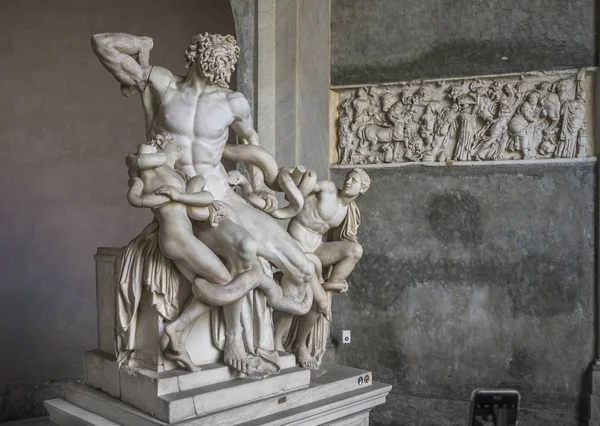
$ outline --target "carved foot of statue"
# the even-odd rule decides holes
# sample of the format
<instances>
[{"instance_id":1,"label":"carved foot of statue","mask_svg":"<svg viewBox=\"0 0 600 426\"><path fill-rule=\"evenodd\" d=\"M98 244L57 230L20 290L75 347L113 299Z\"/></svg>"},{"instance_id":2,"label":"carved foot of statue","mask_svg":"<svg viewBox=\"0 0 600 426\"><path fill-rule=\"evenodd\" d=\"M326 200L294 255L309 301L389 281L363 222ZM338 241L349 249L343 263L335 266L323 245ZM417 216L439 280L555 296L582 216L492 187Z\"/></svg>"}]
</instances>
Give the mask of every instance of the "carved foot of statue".
<instances>
[{"instance_id":1,"label":"carved foot of statue","mask_svg":"<svg viewBox=\"0 0 600 426\"><path fill-rule=\"evenodd\" d=\"M182 364L185 369L192 372L201 370L201 368L196 366L192 361L183 342L182 343L183 330L178 329L176 322L171 322L165 326L164 335L168 338L168 342L165 347L163 354L166 359L172 360Z\"/></svg>"},{"instance_id":2,"label":"carved foot of statue","mask_svg":"<svg viewBox=\"0 0 600 426\"><path fill-rule=\"evenodd\" d=\"M243 373L248 373L249 369L254 363L254 356L250 355L246 352L241 334L231 333L227 333L226 337L226 341L224 349L224 362L233 368Z\"/></svg>"},{"instance_id":3,"label":"carved foot of statue","mask_svg":"<svg viewBox=\"0 0 600 426\"><path fill-rule=\"evenodd\" d=\"M191 372L201 371L202 369L194 364L186 350L182 353L178 353L172 350L169 346L164 353L164 358L178 362L183 365L185 369Z\"/></svg>"},{"instance_id":4,"label":"carved foot of statue","mask_svg":"<svg viewBox=\"0 0 600 426\"><path fill-rule=\"evenodd\" d=\"M180 330L177 325L177 321L174 321L167 324L164 328L164 333L168 338L168 342L165 346L165 352L170 350L172 352L178 354L186 352L185 344L181 341L182 334L185 329Z\"/></svg>"},{"instance_id":5,"label":"carved foot of statue","mask_svg":"<svg viewBox=\"0 0 600 426\"><path fill-rule=\"evenodd\" d=\"M319 369L320 363L315 358L311 356L309 350L304 346L298 347L292 349L296 357L298 363L302 368L315 369Z\"/></svg>"}]
</instances>

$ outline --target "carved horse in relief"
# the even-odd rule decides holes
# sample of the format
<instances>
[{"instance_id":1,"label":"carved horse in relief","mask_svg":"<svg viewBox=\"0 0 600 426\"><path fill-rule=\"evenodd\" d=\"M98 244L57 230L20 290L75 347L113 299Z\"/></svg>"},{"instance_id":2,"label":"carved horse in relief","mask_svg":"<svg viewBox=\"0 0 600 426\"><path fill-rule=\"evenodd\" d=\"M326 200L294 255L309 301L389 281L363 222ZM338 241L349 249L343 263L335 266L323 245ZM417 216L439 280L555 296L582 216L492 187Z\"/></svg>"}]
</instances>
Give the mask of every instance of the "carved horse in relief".
<instances>
[{"instance_id":1,"label":"carved horse in relief","mask_svg":"<svg viewBox=\"0 0 600 426\"><path fill-rule=\"evenodd\" d=\"M377 143L386 143L394 141L392 135L393 133L393 128L371 123L358 127L356 134L359 140L359 147L365 147L366 143L372 150Z\"/></svg>"}]
</instances>

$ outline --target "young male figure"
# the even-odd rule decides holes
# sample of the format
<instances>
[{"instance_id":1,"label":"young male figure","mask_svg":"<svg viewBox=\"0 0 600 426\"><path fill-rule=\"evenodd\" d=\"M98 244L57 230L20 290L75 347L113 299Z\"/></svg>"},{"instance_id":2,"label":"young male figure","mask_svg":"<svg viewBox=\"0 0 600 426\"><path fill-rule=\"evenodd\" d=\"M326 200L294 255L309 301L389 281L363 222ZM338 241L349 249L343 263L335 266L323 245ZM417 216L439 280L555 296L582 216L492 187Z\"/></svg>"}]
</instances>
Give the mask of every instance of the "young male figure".
<instances>
[{"instance_id":1,"label":"young male figure","mask_svg":"<svg viewBox=\"0 0 600 426\"><path fill-rule=\"evenodd\" d=\"M347 278L362 255L362 247L356 239L357 231L360 224L360 213L354 200L367 191L370 185L370 178L363 169L355 168L347 173L342 188L338 189L332 181L318 181L312 193L306 197L303 209L291 221L288 226L288 231L301 246L305 252L314 254L319 260L323 268L332 267L330 275L323 284L324 290L343 292L347 291ZM307 343L307 337L324 311L317 303L322 297L316 293L312 309L305 315L300 317L295 339L292 348L302 366L309 368L317 368L320 362L311 356ZM329 241L323 241L323 236L332 230L333 235ZM284 336L276 336L279 343Z\"/></svg>"},{"instance_id":2,"label":"young male figure","mask_svg":"<svg viewBox=\"0 0 600 426\"><path fill-rule=\"evenodd\" d=\"M314 266L299 248L297 244L272 217L251 207L229 187L227 174L221 163L230 126L244 144L258 145L258 136L253 127L249 103L241 93L233 92L227 88L239 51L232 36L200 34L194 37L186 52L186 60L189 71L186 76L178 76L164 68L149 65L149 53L154 45L151 38L119 33L95 34L91 40L94 51L102 63L121 84L122 93L128 96L140 91L146 118L147 139L167 131L182 149L180 158L175 165L176 169L191 177L199 175L205 179L205 188L216 200L225 202L236 212L243 225L236 230L236 235L247 234L249 243L241 247L225 247L222 238L216 238L211 229L202 230L198 236L212 251L224 257L231 263L231 255L246 257L258 254L277 266L291 284L285 294L297 301L304 299L308 284L314 276ZM243 299L223 308L227 333L223 349L225 362L241 371L245 370L257 351L245 344L241 313ZM249 165L255 193L266 200L265 212L273 212L277 207L276 198L266 190L260 171ZM189 305L185 310L192 322L202 313L200 306ZM232 275L240 274L241 270L229 270ZM246 314L243 318L255 318ZM235 157L226 158L237 162Z\"/></svg>"}]
</instances>

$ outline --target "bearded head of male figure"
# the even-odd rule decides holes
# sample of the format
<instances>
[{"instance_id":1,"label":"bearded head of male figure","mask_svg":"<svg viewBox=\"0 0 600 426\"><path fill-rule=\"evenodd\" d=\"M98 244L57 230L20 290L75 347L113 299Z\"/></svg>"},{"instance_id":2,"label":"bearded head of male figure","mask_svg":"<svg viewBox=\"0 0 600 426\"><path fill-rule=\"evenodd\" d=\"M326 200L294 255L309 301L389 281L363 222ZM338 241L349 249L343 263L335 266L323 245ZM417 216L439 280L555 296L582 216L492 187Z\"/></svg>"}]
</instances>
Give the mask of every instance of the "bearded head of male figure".
<instances>
[{"instance_id":1,"label":"bearded head of male figure","mask_svg":"<svg viewBox=\"0 0 600 426\"><path fill-rule=\"evenodd\" d=\"M230 80L239 56L239 48L234 37L230 35L211 34L205 33L194 36L185 54L186 62L186 66L192 70L195 68L200 74L206 78L213 84L223 88L229 87Z\"/></svg>"}]
</instances>

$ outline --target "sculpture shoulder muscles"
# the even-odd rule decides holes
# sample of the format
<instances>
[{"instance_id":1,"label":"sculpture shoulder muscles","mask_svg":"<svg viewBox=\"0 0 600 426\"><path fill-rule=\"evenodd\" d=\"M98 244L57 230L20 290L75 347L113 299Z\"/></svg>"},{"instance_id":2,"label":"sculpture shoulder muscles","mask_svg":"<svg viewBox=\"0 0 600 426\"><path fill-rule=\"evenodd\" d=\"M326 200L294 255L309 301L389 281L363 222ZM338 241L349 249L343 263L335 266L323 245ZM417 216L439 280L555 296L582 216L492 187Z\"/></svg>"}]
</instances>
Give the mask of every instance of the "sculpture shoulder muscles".
<instances>
[{"instance_id":1,"label":"sculpture shoulder muscles","mask_svg":"<svg viewBox=\"0 0 600 426\"><path fill-rule=\"evenodd\" d=\"M157 66L153 66L148 70L147 81L148 85L146 87L154 92L153 94L159 96L161 99L164 93L172 84L176 82L176 76L172 72L165 68Z\"/></svg>"},{"instance_id":2,"label":"sculpture shoulder muscles","mask_svg":"<svg viewBox=\"0 0 600 426\"><path fill-rule=\"evenodd\" d=\"M227 100L231 111L235 118L244 120L252 117L249 103L245 96L241 92L233 92L233 91L227 94Z\"/></svg>"},{"instance_id":3,"label":"sculpture shoulder muscles","mask_svg":"<svg viewBox=\"0 0 600 426\"><path fill-rule=\"evenodd\" d=\"M321 180L323 181L318 181L315 185L312 192L315 193L324 193L329 194L337 192L337 188L334 182L326 180Z\"/></svg>"},{"instance_id":4,"label":"sculpture shoulder muscles","mask_svg":"<svg viewBox=\"0 0 600 426\"><path fill-rule=\"evenodd\" d=\"M243 143L249 143L253 145L258 145L258 136L253 126L250 106L248 101L242 93L238 92L232 92L227 95L227 99L230 110L234 118L234 120L231 126L238 136L243 139Z\"/></svg>"}]
</instances>

